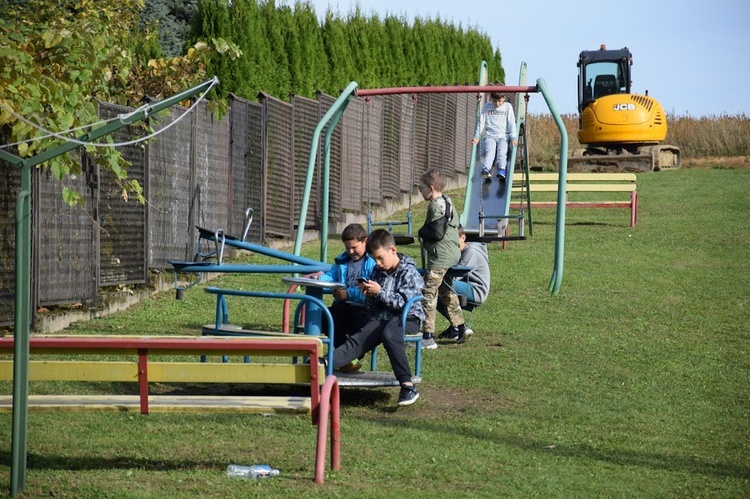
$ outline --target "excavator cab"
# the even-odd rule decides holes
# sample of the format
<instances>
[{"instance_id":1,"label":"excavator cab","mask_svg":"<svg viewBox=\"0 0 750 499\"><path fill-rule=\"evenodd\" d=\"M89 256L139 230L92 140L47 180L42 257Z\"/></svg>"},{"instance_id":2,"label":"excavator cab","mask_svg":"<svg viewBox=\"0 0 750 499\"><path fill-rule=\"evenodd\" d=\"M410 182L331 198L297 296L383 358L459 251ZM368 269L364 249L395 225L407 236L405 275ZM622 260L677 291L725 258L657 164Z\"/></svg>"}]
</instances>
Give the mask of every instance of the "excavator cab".
<instances>
[{"instance_id":1,"label":"excavator cab","mask_svg":"<svg viewBox=\"0 0 750 499\"><path fill-rule=\"evenodd\" d=\"M604 47L597 51L584 51L580 54L578 64L579 71L578 88L578 105L579 115L587 105L604 96L615 94L629 94L631 89L631 82L630 78L632 61L632 56L627 47L617 50L608 50Z\"/></svg>"}]
</instances>

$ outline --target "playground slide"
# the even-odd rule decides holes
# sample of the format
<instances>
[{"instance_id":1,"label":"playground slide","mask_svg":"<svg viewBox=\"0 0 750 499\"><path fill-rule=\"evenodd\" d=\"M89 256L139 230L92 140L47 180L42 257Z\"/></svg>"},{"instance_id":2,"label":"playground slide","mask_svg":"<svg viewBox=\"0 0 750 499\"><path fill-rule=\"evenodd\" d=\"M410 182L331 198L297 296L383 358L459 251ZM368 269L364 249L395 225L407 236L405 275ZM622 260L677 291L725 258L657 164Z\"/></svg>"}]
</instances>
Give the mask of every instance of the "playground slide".
<instances>
[{"instance_id":1,"label":"playground slide","mask_svg":"<svg viewBox=\"0 0 750 499\"><path fill-rule=\"evenodd\" d=\"M507 212L509 204L507 200L510 193L510 186L512 179L503 180L493 176L491 179L482 179L480 175L481 167L476 165L468 182L467 191L469 198L469 208L464 229L468 240L477 240L483 237L497 238L504 235L507 224Z\"/></svg>"},{"instance_id":2,"label":"playground slide","mask_svg":"<svg viewBox=\"0 0 750 499\"><path fill-rule=\"evenodd\" d=\"M510 147L507 165L507 178L503 180L493 176L489 179L482 179L480 175L483 159L479 153L480 146L473 146L466 190L466 196L461 221L468 240L474 240L523 239L523 232L518 236L506 237L506 229L509 219L518 219L518 216L509 215L511 187L513 182L513 175L516 165L518 147ZM522 94L516 92L515 99L516 126L520 135L526 116L526 102ZM480 69L479 80L480 85L487 85L487 64L483 61ZM526 86L527 70L526 63L522 62L519 77L519 86ZM486 101L486 93L478 103L478 111ZM519 135L519 147L524 147L525 141Z\"/></svg>"}]
</instances>

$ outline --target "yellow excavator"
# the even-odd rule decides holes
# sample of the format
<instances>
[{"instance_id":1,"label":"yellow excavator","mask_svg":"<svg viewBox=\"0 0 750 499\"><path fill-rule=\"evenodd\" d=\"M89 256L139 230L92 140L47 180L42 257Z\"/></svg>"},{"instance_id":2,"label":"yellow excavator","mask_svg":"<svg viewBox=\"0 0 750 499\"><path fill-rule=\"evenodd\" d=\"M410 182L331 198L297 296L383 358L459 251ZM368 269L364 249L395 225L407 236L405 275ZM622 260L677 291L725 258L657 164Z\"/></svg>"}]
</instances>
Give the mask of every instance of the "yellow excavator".
<instances>
[{"instance_id":1,"label":"yellow excavator","mask_svg":"<svg viewBox=\"0 0 750 499\"><path fill-rule=\"evenodd\" d=\"M599 50L581 52L579 57L578 96L579 126L577 140L586 147L574 149L571 153L568 164L568 170L574 172L644 172L680 168L680 152L677 146L659 144L665 139L667 132L666 116L660 103L649 96L631 93L631 77L632 55L627 47L616 50L608 50L603 44Z\"/></svg>"}]
</instances>

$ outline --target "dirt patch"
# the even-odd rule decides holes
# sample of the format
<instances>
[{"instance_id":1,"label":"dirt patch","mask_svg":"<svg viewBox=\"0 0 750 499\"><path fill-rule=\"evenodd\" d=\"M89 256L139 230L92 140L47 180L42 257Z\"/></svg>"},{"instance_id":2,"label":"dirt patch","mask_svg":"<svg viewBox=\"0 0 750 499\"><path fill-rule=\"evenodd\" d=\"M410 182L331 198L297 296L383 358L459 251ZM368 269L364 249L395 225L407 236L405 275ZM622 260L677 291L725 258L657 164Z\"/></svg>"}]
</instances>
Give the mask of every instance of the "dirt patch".
<instances>
[{"instance_id":1,"label":"dirt patch","mask_svg":"<svg viewBox=\"0 0 750 499\"><path fill-rule=\"evenodd\" d=\"M419 391L424 394L425 402L424 412L429 417L433 416L437 417L442 414L470 412L485 412L489 409L493 411L510 408L515 405L513 401L500 394L494 393L481 388L471 389L425 388Z\"/></svg>"},{"instance_id":2,"label":"dirt patch","mask_svg":"<svg viewBox=\"0 0 750 499\"><path fill-rule=\"evenodd\" d=\"M434 419L442 420L458 414L486 412L490 408L494 410L512 407L514 403L500 395L492 393L479 389L464 389L433 387L419 385L420 398L416 403L407 407L400 407L396 405L396 401L398 393L398 389L364 390L358 394L351 392L347 389L342 392L342 405L349 407L359 407L364 410L363 414L369 413L373 417L372 409L380 413L407 418Z\"/></svg>"},{"instance_id":3,"label":"dirt patch","mask_svg":"<svg viewBox=\"0 0 750 499\"><path fill-rule=\"evenodd\" d=\"M460 413L473 408L477 408L484 405L489 402L488 397L479 391L471 390L445 389L447 388L435 387L437 388L425 388L420 390L420 394L424 399L425 404L422 410L427 417Z\"/></svg>"}]
</instances>

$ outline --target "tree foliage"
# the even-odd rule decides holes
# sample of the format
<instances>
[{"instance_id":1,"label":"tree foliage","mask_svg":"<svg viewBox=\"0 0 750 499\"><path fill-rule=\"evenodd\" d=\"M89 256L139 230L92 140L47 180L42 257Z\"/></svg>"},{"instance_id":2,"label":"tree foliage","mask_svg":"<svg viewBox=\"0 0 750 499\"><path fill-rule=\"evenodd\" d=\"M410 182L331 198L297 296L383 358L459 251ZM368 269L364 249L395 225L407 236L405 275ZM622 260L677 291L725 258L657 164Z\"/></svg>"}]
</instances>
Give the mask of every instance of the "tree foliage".
<instances>
[{"instance_id":1,"label":"tree foliage","mask_svg":"<svg viewBox=\"0 0 750 499\"><path fill-rule=\"evenodd\" d=\"M464 29L438 19L416 18L411 26L404 17L367 15L357 6L344 17L329 9L321 23L310 3L298 0L291 6L267 0L0 0L0 135L16 144L21 157L31 157L60 143L58 138L37 139L48 134L36 127L73 137L71 131L97 122L97 99L137 107L146 96L162 99L216 75L221 85L211 96L221 104L230 93L252 100L262 91L285 99L291 92L312 98L318 90L334 95L354 80L363 88L397 86L453 84L475 82L479 61L487 60L491 81L505 81L500 52L493 48L488 37L476 28ZM115 149L86 147L87 153L125 183L127 166ZM81 163L64 154L46 163L57 178L80 173ZM141 186L129 183L129 188L139 194ZM81 201L73 196L71 202Z\"/></svg>"},{"instance_id":2,"label":"tree foliage","mask_svg":"<svg viewBox=\"0 0 750 499\"><path fill-rule=\"evenodd\" d=\"M163 56L174 57L183 54L190 29L190 22L196 7L196 0L146 0L144 7L140 14L140 25L142 29L155 29L158 34L158 45L159 53L153 55L159 57Z\"/></svg>"},{"instance_id":3,"label":"tree foliage","mask_svg":"<svg viewBox=\"0 0 750 499\"><path fill-rule=\"evenodd\" d=\"M208 52L239 54L233 46L220 39L212 40L211 44L198 43L184 56L171 58L143 59L141 55L150 51L152 33L137 31L138 19L143 6L142 0L61 0L54 2L36 2L0 0L0 11L9 14L0 18L0 131L12 143L16 143L19 155L25 158L34 156L60 143L61 139L50 137L43 140L35 140L49 135L47 131L72 137L79 135L89 126L98 122L97 100L135 106L140 105L146 95L156 98L166 97L206 79L206 71L202 59ZM127 181L126 164L115 149L86 146L86 151L94 161L114 173L126 189L141 197L141 185ZM45 166L59 179L80 173L81 163L68 155L62 155L48 161ZM82 200L79 196L70 195L66 198L73 204Z\"/></svg>"},{"instance_id":4,"label":"tree foliage","mask_svg":"<svg viewBox=\"0 0 750 499\"><path fill-rule=\"evenodd\" d=\"M404 17L367 15L356 5L345 17L329 8L321 23L309 2L297 0L293 7L277 4L275 0L197 0L197 9L190 35L192 41L218 36L229 38L242 49L243 55L239 59L210 63L209 72L214 71L222 81L221 95L232 93L250 99L256 99L260 91L283 98L290 93L311 97L319 90L334 95L354 80L363 88L395 86L460 84L476 82L480 60L487 61L491 81L505 81L499 50L494 50L488 37L477 28L465 29L439 19L416 18L411 25Z\"/></svg>"}]
</instances>

